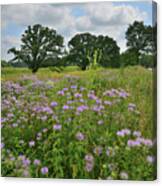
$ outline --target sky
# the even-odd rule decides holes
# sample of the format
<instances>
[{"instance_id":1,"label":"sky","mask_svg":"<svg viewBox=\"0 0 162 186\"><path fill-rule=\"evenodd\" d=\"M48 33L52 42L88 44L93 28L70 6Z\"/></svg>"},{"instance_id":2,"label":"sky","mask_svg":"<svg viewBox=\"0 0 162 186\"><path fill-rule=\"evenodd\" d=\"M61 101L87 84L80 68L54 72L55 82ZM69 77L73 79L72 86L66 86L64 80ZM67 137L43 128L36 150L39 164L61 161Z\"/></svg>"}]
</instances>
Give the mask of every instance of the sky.
<instances>
[{"instance_id":1,"label":"sky","mask_svg":"<svg viewBox=\"0 0 162 186\"><path fill-rule=\"evenodd\" d=\"M152 1L149 0L145 1L111 2L105 2L73 3L51 4L29 4L1 5L1 59L9 60L13 57L11 54L7 54L8 49L12 47L19 48L21 43L21 36L27 27L28 25L41 24L48 27L53 28L60 34L64 36L65 46L67 46L68 41L77 33L89 32L96 35L101 35L99 34L107 35L115 39L122 52L126 50L126 46L125 33L129 25L133 23L135 20L144 22L144 24L151 25L152 23Z\"/></svg>"}]
</instances>

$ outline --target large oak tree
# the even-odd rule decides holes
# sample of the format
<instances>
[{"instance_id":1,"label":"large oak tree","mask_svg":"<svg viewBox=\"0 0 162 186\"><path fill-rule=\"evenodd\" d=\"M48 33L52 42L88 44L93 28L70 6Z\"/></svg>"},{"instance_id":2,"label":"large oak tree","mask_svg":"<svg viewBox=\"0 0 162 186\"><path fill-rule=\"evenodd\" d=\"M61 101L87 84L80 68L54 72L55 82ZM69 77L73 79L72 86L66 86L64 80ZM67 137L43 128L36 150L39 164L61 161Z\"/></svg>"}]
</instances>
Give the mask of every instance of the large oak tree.
<instances>
[{"instance_id":1,"label":"large oak tree","mask_svg":"<svg viewBox=\"0 0 162 186\"><path fill-rule=\"evenodd\" d=\"M103 35L96 36L89 33L81 33L83 34L78 34L73 37L69 42L68 44L69 48L69 62L70 60L72 64L75 64L79 66L82 70L86 70L87 66L95 62L105 67L118 67L119 65L119 48L116 43L113 39L107 36L101 36Z\"/></svg>"},{"instance_id":2,"label":"large oak tree","mask_svg":"<svg viewBox=\"0 0 162 186\"><path fill-rule=\"evenodd\" d=\"M11 48L8 52L14 54L14 59L13 57L12 61L16 61L25 62L30 69L31 69L33 73L37 72L37 71L43 62L44 63L50 60L55 60L60 57L62 53L63 43L63 37L57 33L54 29L51 29L47 27L44 27L38 24L37 24L33 26L28 26L21 38L22 43L20 47L20 51L15 48Z\"/></svg>"}]
</instances>

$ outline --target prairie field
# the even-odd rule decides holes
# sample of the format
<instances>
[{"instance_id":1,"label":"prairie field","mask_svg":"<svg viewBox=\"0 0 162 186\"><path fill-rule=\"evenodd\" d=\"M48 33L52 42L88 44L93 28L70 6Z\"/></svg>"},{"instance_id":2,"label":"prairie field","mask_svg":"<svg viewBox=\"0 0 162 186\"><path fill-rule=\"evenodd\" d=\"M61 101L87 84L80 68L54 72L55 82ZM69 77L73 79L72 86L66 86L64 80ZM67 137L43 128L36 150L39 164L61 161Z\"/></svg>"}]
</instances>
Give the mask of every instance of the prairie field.
<instances>
[{"instance_id":1,"label":"prairie field","mask_svg":"<svg viewBox=\"0 0 162 186\"><path fill-rule=\"evenodd\" d=\"M70 67L66 68L60 73L49 70L49 68L42 68L34 75L26 68L3 68L1 74L1 105L2 141L1 146L2 164L1 168L2 176L13 177L37 177L60 178L95 179L114 179L147 180L154 180L156 173L155 160L156 154L156 142L153 99L153 71L139 66L116 69L109 69L101 68L94 70L81 71L76 67Z\"/></svg>"}]
</instances>

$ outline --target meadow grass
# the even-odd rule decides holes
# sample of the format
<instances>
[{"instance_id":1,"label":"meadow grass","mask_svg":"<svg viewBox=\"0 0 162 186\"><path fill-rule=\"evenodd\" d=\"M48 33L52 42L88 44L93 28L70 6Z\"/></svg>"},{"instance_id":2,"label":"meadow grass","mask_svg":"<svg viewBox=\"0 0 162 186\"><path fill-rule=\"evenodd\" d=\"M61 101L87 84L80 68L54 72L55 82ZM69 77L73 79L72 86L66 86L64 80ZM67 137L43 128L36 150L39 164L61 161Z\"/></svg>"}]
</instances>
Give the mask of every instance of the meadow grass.
<instances>
[{"instance_id":1,"label":"meadow grass","mask_svg":"<svg viewBox=\"0 0 162 186\"><path fill-rule=\"evenodd\" d=\"M154 126L152 122L153 112L153 72L141 67L135 66L137 67L132 67L117 69L104 69L92 70L82 71L75 67L66 67L62 73L54 72L50 71L49 68L41 68L34 76L29 69L25 68L2 68L2 81L17 81L23 79L24 77L35 76L41 80L60 80L67 77L72 76L75 78L81 78L81 82L90 89L103 90L101 89L121 88L125 89L131 93L132 101L138 104L141 114L141 121L140 119L141 124L140 128L144 131L148 131L150 137Z\"/></svg>"},{"instance_id":2,"label":"meadow grass","mask_svg":"<svg viewBox=\"0 0 162 186\"><path fill-rule=\"evenodd\" d=\"M155 178L154 173L154 166L151 165L155 156L155 148L151 146L155 138L154 134L153 111L153 72L147 69L137 66L118 69L102 69L82 71L75 67L69 67L60 73L50 71L48 68L40 69L34 76L27 68L2 68L2 104L5 108L1 110L5 125L2 131L3 141L5 145L2 152L3 158L2 164L4 176L16 176L80 178L113 179L122 179L151 180ZM29 159L28 166L18 166L21 171L17 171L16 164ZM41 160L41 166L35 167L30 161L35 161L33 158ZM141 139L136 139L133 135L137 132L141 133ZM36 139L36 136L42 131L43 139ZM23 137L24 146L18 145ZM15 159L15 164L9 160L11 157ZM24 155L26 159L22 160L20 155ZM102 151L106 150L108 158ZM54 114L54 119L51 118L51 113ZM40 113L38 109L43 109ZM7 139L11 136L12 140ZM140 140L131 142L131 140ZM26 176L24 170L28 173ZM145 146L141 146L144 142ZM32 145L35 146L32 150Z\"/></svg>"}]
</instances>

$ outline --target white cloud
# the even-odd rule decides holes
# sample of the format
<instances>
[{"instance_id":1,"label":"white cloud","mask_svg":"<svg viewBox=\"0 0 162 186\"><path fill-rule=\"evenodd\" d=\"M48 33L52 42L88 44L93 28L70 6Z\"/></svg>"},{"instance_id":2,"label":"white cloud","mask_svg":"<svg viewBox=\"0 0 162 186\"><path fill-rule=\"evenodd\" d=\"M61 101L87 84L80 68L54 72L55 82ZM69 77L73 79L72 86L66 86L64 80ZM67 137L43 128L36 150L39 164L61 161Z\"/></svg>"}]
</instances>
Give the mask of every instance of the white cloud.
<instances>
[{"instance_id":1,"label":"white cloud","mask_svg":"<svg viewBox=\"0 0 162 186\"><path fill-rule=\"evenodd\" d=\"M18 27L26 28L26 26L36 24L40 24L51 27L57 30L61 34L65 37L65 42L67 43L69 39L77 33L84 32L90 32L97 35L101 34L108 35L116 40L118 44L123 50L126 48L125 43L125 32L128 25L132 23L136 20L140 21L145 20L147 15L146 12L142 12L138 9L132 6L128 5L119 5L108 2L102 3L85 3L77 5L77 7L80 6L82 10L84 10L85 14L80 16L74 16L72 13L72 9L75 8L74 4L54 4L32 4L10 5L3 5L2 8L2 44L2 57L7 57L6 52L8 48L19 45L18 38L14 36L14 27L13 30L13 34L11 35L4 32L3 30L14 25Z\"/></svg>"},{"instance_id":2,"label":"white cloud","mask_svg":"<svg viewBox=\"0 0 162 186\"><path fill-rule=\"evenodd\" d=\"M136 8L129 5L120 5L116 6L116 5L110 2L105 3L101 2L102 3L96 3L92 4L88 3L85 7L87 13L94 24L105 25L109 24L110 25L124 25L132 23L135 20L139 20L137 21L144 20L146 17L146 13L144 12L140 12L140 10Z\"/></svg>"},{"instance_id":3,"label":"white cloud","mask_svg":"<svg viewBox=\"0 0 162 186\"><path fill-rule=\"evenodd\" d=\"M77 18L75 22L76 29L79 31L83 31L90 30L91 29L93 25L91 21L88 16L83 16L78 18Z\"/></svg>"},{"instance_id":4,"label":"white cloud","mask_svg":"<svg viewBox=\"0 0 162 186\"><path fill-rule=\"evenodd\" d=\"M49 26L52 25L60 25L69 19L70 13L70 11L68 7L64 6L57 6L59 5L54 6L49 4L22 4L18 5L3 5L2 8L2 19L6 22L6 26L7 25L13 22L14 23L20 26L25 26L33 24L38 23L44 24Z\"/></svg>"},{"instance_id":5,"label":"white cloud","mask_svg":"<svg viewBox=\"0 0 162 186\"><path fill-rule=\"evenodd\" d=\"M1 53L2 59L8 59L14 56L11 55L13 54L7 54L8 49L12 47L14 47L19 48L20 44L21 44L20 39L19 37L11 36L6 36L2 38L1 45Z\"/></svg>"}]
</instances>

